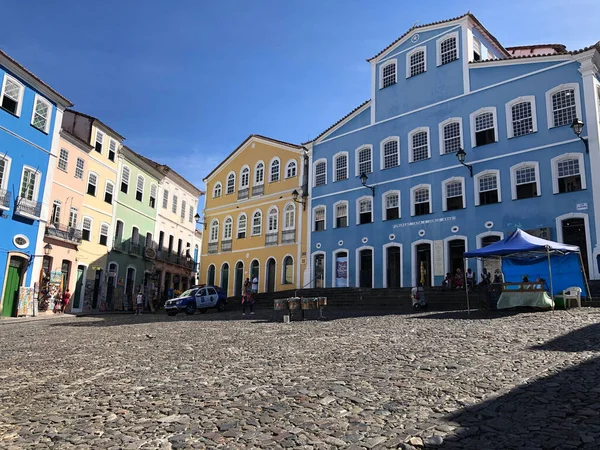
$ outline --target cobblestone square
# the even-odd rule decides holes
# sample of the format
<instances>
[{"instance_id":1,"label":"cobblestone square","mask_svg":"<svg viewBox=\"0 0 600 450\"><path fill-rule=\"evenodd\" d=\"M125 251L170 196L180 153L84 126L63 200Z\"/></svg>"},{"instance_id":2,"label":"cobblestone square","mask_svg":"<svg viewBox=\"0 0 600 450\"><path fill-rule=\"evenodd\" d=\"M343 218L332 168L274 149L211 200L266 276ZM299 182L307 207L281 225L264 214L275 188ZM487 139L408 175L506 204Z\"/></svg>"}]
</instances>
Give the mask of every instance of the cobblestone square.
<instances>
[{"instance_id":1,"label":"cobblestone square","mask_svg":"<svg viewBox=\"0 0 600 450\"><path fill-rule=\"evenodd\" d=\"M591 309L537 313L503 314L430 313L406 315L359 315L322 322L311 320L286 324L270 320L275 316L270 310L243 317L236 311L170 318L163 315L71 317L0 324L0 448L144 448L300 448L311 449L344 448L402 448L543 449L598 448L600 444L600 340L599 311Z\"/></svg>"}]
</instances>

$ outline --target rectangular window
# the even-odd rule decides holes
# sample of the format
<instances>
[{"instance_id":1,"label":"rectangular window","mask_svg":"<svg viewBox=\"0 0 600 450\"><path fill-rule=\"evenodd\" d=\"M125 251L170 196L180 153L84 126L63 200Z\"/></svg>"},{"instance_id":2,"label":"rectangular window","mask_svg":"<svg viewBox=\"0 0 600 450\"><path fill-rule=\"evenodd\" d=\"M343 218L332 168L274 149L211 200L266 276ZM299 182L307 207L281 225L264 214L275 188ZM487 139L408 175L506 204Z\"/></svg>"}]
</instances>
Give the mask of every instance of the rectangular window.
<instances>
[{"instance_id":1,"label":"rectangular window","mask_svg":"<svg viewBox=\"0 0 600 450\"><path fill-rule=\"evenodd\" d=\"M450 182L446 184L446 206L447 211L463 209L463 195L462 184L459 180L454 182Z\"/></svg>"},{"instance_id":2,"label":"rectangular window","mask_svg":"<svg viewBox=\"0 0 600 450\"><path fill-rule=\"evenodd\" d=\"M149 206L154 209L155 208L157 192L157 186L154 184L152 184L151 187L149 201Z\"/></svg>"},{"instance_id":3,"label":"rectangular window","mask_svg":"<svg viewBox=\"0 0 600 450\"><path fill-rule=\"evenodd\" d=\"M425 188L426 189L420 189L416 190L414 194L415 210L415 216L430 214L429 189Z\"/></svg>"},{"instance_id":4,"label":"rectangular window","mask_svg":"<svg viewBox=\"0 0 600 450\"><path fill-rule=\"evenodd\" d=\"M382 88L388 87L396 83L396 66L395 62L387 65L383 67L382 72Z\"/></svg>"},{"instance_id":5,"label":"rectangular window","mask_svg":"<svg viewBox=\"0 0 600 450\"><path fill-rule=\"evenodd\" d=\"M110 140L108 156L108 159L111 161L115 161L115 159L117 148L117 144L115 140L111 139Z\"/></svg>"},{"instance_id":6,"label":"rectangular window","mask_svg":"<svg viewBox=\"0 0 600 450\"><path fill-rule=\"evenodd\" d=\"M529 134L534 132L533 127L532 107L530 102L521 102L511 106L513 137L517 137Z\"/></svg>"},{"instance_id":7,"label":"rectangular window","mask_svg":"<svg viewBox=\"0 0 600 450\"><path fill-rule=\"evenodd\" d=\"M324 162L320 162L316 164L315 169L315 186L321 186L326 184L326 163Z\"/></svg>"},{"instance_id":8,"label":"rectangular window","mask_svg":"<svg viewBox=\"0 0 600 450\"><path fill-rule=\"evenodd\" d=\"M262 216L258 213L256 213L253 218L253 222L252 235L260 235L262 231Z\"/></svg>"},{"instance_id":9,"label":"rectangular window","mask_svg":"<svg viewBox=\"0 0 600 450\"><path fill-rule=\"evenodd\" d=\"M336 176L335 180L338 181L347 179L348 177L347 163L348 159L346 153L338 156L335 160L335 166Z\"/></svg>"},{"instance_id":10,"label":"rectangular window","mask_svg":"<svg viewBox=\"0 0 600 450\"><path fill-rule=\"evenodd\" d=\"M173 195L172 204L172 213L176 214L177 213L178 201L178 197L175 195Z\"/></svg>"},{"instance_id":11,"label":"rectangular window","mask_svg":"<svg viewBox=\"0 0 600 450\"><path fill-rule=\"evenodd\" d=\"M167 209L168 208L169 192L168 190L164 190L163 193L163 201L162 205L163 209Z\"/></svg>"},{"instance_id":12,"label":"rectangular window","mask_svg":"<svg viewBox=\"0 0 600 450\"><path fill-rule=\"evenodd\" d=\"M325 230L325 209L323 208L318 208L315 212L315 225L314 227L316 232Z\"/></svg>"},{"instance_id":13,"label":"rectangular window","mask_svg":"<svg viewBox=\"0 0 600 450\"><path fill-rule=\"evenodd\" d=\"M144 178L142 176L138 176L137 178L136 191L136 200L141 202L143 199L144 182Z\"/></svg>"},{"instance_id":14,"label":"rectangular window","mask_svg":"<svg viewBox=\"0 0 600 450\"><path fill-rule=\"evenodd\" d=\"M91 219L87 217L83 219L82 230L82 239L86 241L90 241L91 233L92 222Z\"/></svg>"},{"instance_id":15,"label":"rectangular window","mask_svg":"<svg viewBox=\"0 0 600 450\"><path fill-rule=\"evenodd\" d=\"M74 207L71 207L70 210L69 220L68 227L74 228L77 224L78 216L78 209Z\"/></svg>"},{"instance_id":16,"label":"rectangular window","mask_svg":"<svg viewBox=\"0 0 600 450\"><path fill-rule=\"evenodd\" d=\"M6 174L6 162L4 159L0 159L0 190L3 189L5 179L5 175L7 178L8 174Z\"/></svg>"},{"instance_id":17,"label":"rectangular window","mask_svg":"<svg viewBox=\"0 0 600 450\"><path fill-rule=\"evenodd\" d=\"M498 203L499 199L498 195L497 180L496 175L487 175L479 178L479 204L484 205Z\"/></svg>"},{"instance_id":18,"label":"rectangular window","mask_svg":"<svg viewBox=\"0 0 600 450\"><path fill-rule=\"evenodd\" d=\"M244 215L239 218L238 223L238 230L237 237L238 239L242 239L246 237L246 232L247 220L245 215Z\"/></svg>"},{"instance_id":19,"label":"rectangular window","mask_svg":"<svg viewBox=\"0 0 600 450\"><path fill-rule=\"evenodd\" d=\"M581 177L579 164L579 160L574 158L570 158L557 162L558 174L558 180L559 192L561 193L578 191L582 189Z\"/></svg>"},{"instance_id":20,"label":"rectangular window","mask_svg":"<svg viewBox=\"0 0 600 450\"><path fill-rule=\"evenodd\" d=\"M102 224L100 229L100 233L99 244L105 246L107 245L108 239L108 232L109 228L107 224Z\"/></svg>"},{"instance_id":21,"label":"rectangular window","mask_svg":"<svg viewBox=\"0 0 600 450\"><path fill-rule=\"evenodd\" d=\"M399 218L399 195L396 193L392 194L388 194L386 197L386 220L393 220Z\"/></svg>"},{"instance_id":22,"label":"rectangular window","mask_svg":"<svg viewBox=\"0 0 600 450\"><path fill-rule=\"evenodd\" d=\"M395 139L389 141L384 144L384 169L389 169L387 168L395 167L399 165L399 156L398 141Z\"/></svg>"},{"instance_id":23,"label":"rectangular window","mask_svg":"<svg viewBox=\"0 0 600 450\"><path fill-rule=\"evenodd\" d=\"M429 155L428 146L428 133L425 131L413 134L412 139L412 144L413 162L419 161L423 160L428 159Z\"/></svg>"},{"instance_id":24,"label":"rectangular window","mask_svg":"<svg viewBox=\"0 0 600 450\"><path fill-rule=\"evenodd\" d=\"M68 163L68 156L69 154L67 150L61 148L59 153L58 168L63 171L67 171Z\"/></svg>"},{"instance_id":25,"label":"rectangular window","mask_svg":"<svg viewBox=\"0 0 600 450\"><path fill-rule=\"evenodd\" d=\"M75 174L75 178L82 179L83 179L84 171L84 160L81 158L77 158L76 165Z\"/></svg>"},{"instance_id":26,"label":"rectangular window","mask_svg":"<svg viewBox=\"0 0 600 450\"><path fill-rule=\"evenodd\" d=\"M31 125L43 132L47 133L49 126L51 110L51 106L50 103L36 94L34 104L33 114L32 116Z\"/></svg>"},{"instance_id":27,"label":"rectangular window","mask_svg":"<svg viewBox=\"0 0 600 450\"><path fill-rule=\"evenodd\" d=\"M440 47L441 59L441 65L444 65L458 59L457 49L456 38L452 37L447 39L441 43Z\"/></svg>"},{"instance_id":28,"label":"rectangular window","mask_svg":"<svg viewBox=\"0 0 600 450\"><path fill-rule=\"evenodd\" d=\"M566 125L571 125L577 114L576 110L575 91L574 89L564 89L552 95L553 120L555 127Z\"/></svg>"},{"instance_id":29,"label":"rectangular window","mask_svg":"<svg viewBox=\"0 0 600 450\"><path fill-rule=\"evenodd\" d=\"M95 174L89 172L88 179L87 194L94 196L96 195L97 177Z\"/></svg>"},{"instance_id":30,"label":"rectangular window","mask_svg":"<svg viewBox=\"0 0 600 450\"><path fill-rule=\"evenodd\" d=\"M20 112L20 104L22 96L23 90L23 86L15 80L5 74L4 81L4 88L2 94L2 98L1 107L7 111L13 114L18 116Z\"/></svg>"},{"instance_id":31,"label":"rectangular window","mask_svg":"<svg viewBox=\"0 0 600 450\"><path fill-rule=\"evenodd\" d=\"M523 199L535 197L537 196L536 170L535 167L528 166L520 169L516 170L516 189L517 199Z\"/></svg>"},{"instance_id":32,"label":"rectangular window","mask_svg":"<svg viewBox=\"0 0 600 450\"><path fill-rule=\"evenodd\" d=\"M425 72L425 51L419 51L414 53L410 57L410 77L412 77Z\"/></svg>"},{"instance_id":33,"label":"rectangular window","mask_svg":"<svg viewBox=\"0 0 600 450\"><path fill-rule=\"evenodd\" d=\"M98 130L96 130L96 134L95 149L98 153L101 153L103 144L104 134L102 131Z\"/></svg>"},{"instance_id":34,"label":"rectangular window","mask_svg":"<svg viewBox=\"0 0 600 450\"><path fill-rule=\"evenodd\" d=\"M34 198L37 172L28 168L24 168L23 175L20 192L20 197L24 198L33 202Z\"/></svg>"},{"instance_id":35,"label":"rectangular window","mask_svg":"<svg viewBox=\"0 0 600 450\"><path fill-rule=\"evenodd\" d=\"M460 149L461 145L460 126L460 122L453 122L444 126L443 130L444 140L444 154L447 154L456 152Z\"/></svg>"},{"instance_id":36,"label":"rectangular window","mask_svg":"<svg viewBox=\"0 0 600 450\"><path fill-rule=\"evenodd\" d=\"M105 192L104 201L109 204L112 204L114 187L112 183L108 182L106 184Z\"/></svg>"},{"instance_id":37,"label":"rectangular window","mask_svg":"<svg viewBox=\"0 0 600 450\"><path fill-rule=\"evenodd\" d=\"M359 224L366 224L372 222L372 203L371 199L364 199L359 202Z\"/></svg>"},{"instance_id":38,"label":"rectangular window","mask_svg":"<svg viewBox=\"0 0 600 450\"><path fill-rule=\"evenodd\" d=\"M180 217L182 223L185 219L185 217L187 206L187 204L185 200L183 200L182 203L181 212Z\"/></svg>"},{"instance_id":39,"label":"rectangular window","mask_svg":"<svg viewBox=\"0 0 600 450\"><path fill-rule=\"evenodd\" d=\"M475 128L476 146L480 146L496 142L495 141L494 114L491 112L485 112L475 117Z\"/></svg>"},{"instance_id":40,"label":"rectangular window","mask_svg":"<svg viewBox=\"0 0 600 450\"><path fill-rule=\"evenodd\" d=\"M340 228L347 227L348 225L348 208L346 203L342 203L336 206L336 228Z\"/></svg>"},{"instance_id":41,"label":"rectangular window","mask_svg":"<svg viewBox=\"0 0 600 450\"><path fill-rule=\"evenodd\" d=\"M194 221L194 209L193 205L191 205L189 206L189 210L188 219L189 223L193 223Z\"/></svg>"},{"instance_id":42,"label":"rectangular window","mask_svg":"<svg viewBox=\"0 0 600 450\"><path fill-rule=\"evenodd\" d=\"M130 169L129 168L125 166L122 170L121 179L121 192L122 192L126 194L128 193L128 189L130 173Z\"/></svg>"},{"instance_id":43,"label":"rectangular window","mask_svg":"<svg viewBox=\"0 0 600 450\"><path fill-rule=\"evenodd\" d=\"M371 148L364 148L358 152L358 175L363 173L367 174L372 172L372 167Z\"/></svg>"},{"instance_id":44,"label":"rectangular window","mask_svg":"<svg viewBox=\"0 0 600 450\"><path fill-rule=\"evenodd\" d=\"M50 222L56 225L60 224L61 206L61 202L57 200L54 200L53 202L51 218Z\"/></svg>"}]
</instances>

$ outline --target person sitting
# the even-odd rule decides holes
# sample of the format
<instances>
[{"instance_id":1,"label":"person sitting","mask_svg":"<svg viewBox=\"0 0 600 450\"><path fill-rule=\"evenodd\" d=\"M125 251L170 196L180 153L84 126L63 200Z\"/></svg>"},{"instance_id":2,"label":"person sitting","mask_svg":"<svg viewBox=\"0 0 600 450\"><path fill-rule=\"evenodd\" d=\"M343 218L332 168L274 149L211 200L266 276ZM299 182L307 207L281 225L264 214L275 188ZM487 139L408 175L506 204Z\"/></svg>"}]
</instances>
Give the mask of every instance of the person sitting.
<instances>
[{"instance_id":1,"label":"person sitting","mask_svg":"<svg viewBox=\"0 0 600 450\"><path fill-rule=\"evenodd\" d=\"M464 275L462 270L460 267L456 269L456 273L454 279L454 284L455 288L459 288L457 289L463 288L464 284Z\"/></svg>"},{"instance_id":2,"label":"person sitting","mask_svg":"<svg viewBox=\"0 0 600 450\"><path fill-rule=\"evenodd\" d=\"M452 277L450 273L447 273L445 278L442 283L442 290L444 291L447 289L452 289L453 285L453 282Z\"/></svg>"},{"instance_id":3,"label":"person sitting","mask_svg":"<svg viewBox=\"0 0 600 450\"><path fill-rule=\"evenodd\" d=\"M490 271L489 273L485 267L484 267L481 274L481 280L480 285L489 285L491 282L491 276Z\"/></svg>"},{"instance_id":4,"label":"person sitting","mask_svg":"<svg viewBox=\"0 0 600 450\"><path fill-rule=\"evenodd\" d=\"M493 283L498 284L498 283L502 283L502 277L501 273L499 269L496 269L494 273L494 278Z\"/></svg>"},{"instance_id":5,"label":"person sitting","mask_svg":"<svg viewBox=\"0 0 600 450\"><path fill-rule=\"evenodd\" d=\"M468 268L466 273L467 283L467 288L470 289L474 288L475 284L475 275L471 268Z\"/></svg>"}]
</instances>

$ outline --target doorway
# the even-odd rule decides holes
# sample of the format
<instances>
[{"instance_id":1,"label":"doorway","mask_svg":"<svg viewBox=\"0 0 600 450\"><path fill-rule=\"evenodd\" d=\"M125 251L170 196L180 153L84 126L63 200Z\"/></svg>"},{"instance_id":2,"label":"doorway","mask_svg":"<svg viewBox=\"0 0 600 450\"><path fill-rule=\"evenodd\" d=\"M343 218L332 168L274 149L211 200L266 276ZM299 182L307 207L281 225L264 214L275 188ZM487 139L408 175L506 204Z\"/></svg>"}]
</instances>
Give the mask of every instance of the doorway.
<instances>
[{"instance_id":1,"label":"doorway","mask_svg":"<svg viewBox=\"0 0 600 450\"><path fill-rule=\"evenodd\" d=\"M448 249L447 247L448 255L448 270L453 277L456 273L456 271L459 267L464 273L464 263L465 241L462 239L455 239L448 242Z\"/></svg>"},{"instance_id":2,"label":"doorway","mask_svg":"<svg viewBox=\"0 0 600 450\"><path fill-rule=\"evenodd\" d=\"M259 279L259 263L257 260L253 260L251 264L250 275L250 281L252 282L254 279L255 277L258 281Z\"/></svg>"},{"instance_id":3,"label":"doorway","mask_svg":"<svg viewBox=\"0 0 600 450\"><path fill-rule=\"evenodd\" d=\"M112 310L113 308L113 301L114 293L118 272L118 266L114 263L110 263L108 267L108 271L107 290L106 297L107 309Z\"/></svg>"},{"instance_id":4,"label":"doorway","mask_svg":"<svg viewBox=\"0 0 600 450\"><path fill-rule=\"evenodd\" d=\"M92 301L92 309L96 309L98 306L98 301L100 293L102 275L103 271L102 269L97 269L95 272L94 281L94 285Z\"/></svg>"},{"instance_id":5,"label":"doorway","mask_svg":"<svg viewBox=\"0 0 600 450\"><path fill-rule=\"evenodd\" d=\"M214 265L210 265L208 270L207 279L207 285L214 286L215 282L215 267Z\"/></svg>"},{"instance_id":6,"label":"doorway","mask_svg":"<svg viewBox=\"0 0 600 450\"><path fill-rule=\"evenodd\" d=\"M324 254L319 254L314 256L314 284L315 288L324 288L324 274L325 276L324 267Z\"/></svg>"},{"instance_id":7,"label":"doorway","mask_svg":"<svg viewBox=\"0 0 600 450\"><path fill-rule=\"evenodd\" d=\"M81 265L78 265L77 270L75 289L73 300L73 304L72 309L78 310L81 309L81 297L83 292L84 274L85 270L85 266Z\"/></svg>"},{"instance_id":8,"label":"doorway","mask_svg":"<svg viewBox=\"0 0 600 450\"><path fill-rule=\"evenodd\" d=\"M128 305L128 309L133 309L133 301L135 285L135 280L136 272L135 268L129 267L128 266L126 274L126 284L125 293Z\"/></svg>"},{"instance_id":9,"label":"doorway","mask_svg":"<svg viewBox=\"0 0 600 450\"><path fill-rule=\"evenodd\" d=\"M585 226L585 222L583 218L568 218L570 219L565 219L561 222L563 242L564 244L575 245L579 247L581 257L586 275L589 280L588 254L587 249L587 242Z\"/></svg>"},{"instance_id":10,"label":"doorway","mask_svg":"<svg viewBox=\"0 0 600 450\"><path fill-rule=\"evenodd\" d=\"M482 265L490 275L490 279L493 280L495 275L495 271L498 270L501 272L501 260L497 258L482 258ZM491 236L486 236L481 239L481 249L501 240L500 236L493 235ZM480 273L477 277L483 278ZM478 281L483 281L482 279Z\"/></svg>"},{"instance_id":11,"label":"doorway","mask_svg":"<svg viewBox=\"0 0 600 450\"><path fill-rule=\"evenodd\" d=\"M270 258L267 262L266 284L267 292L275 292L276 265L274 258Z\"/></svg>"},{"instance_id":12,"label":"doorway","mask_svg":"<svg viewBox=\"0 0 600 450\"><path fill-rule=\"evenodd\" d=\"M359 254L359 287L372 288L373 286L373 249L362 249Z\"/></svg>"},{"instance_id":13,"label":"doorway","mask_svg":"<svg viewBox=\"0 0 600 450\"><path fill-rule=\"evenodd\" d=\"M234 292L235 297L236 296L241 296L242 294L242 289L244 278L244 266L242 261L238 261L235 268Z\"/></svg>"},{"instance_id":14,"label":"doorway","mask_svg":"<svg viewBox=\"0 0 600 450\"><path fill-rule=\"evenodd\" d=\"M23 276L27 266L27 259L17 256L11 256L9 262L5 284L2 311L2 317L15 317L17 313L19 298L19 289L23 281Z\"/></svg>"},{"instance_id":15,"label":"doorway","mask_svg":"<svg viewBox=\"0 0 600 450\"><path fill-rule=\"evenodd\" d=\"M430 286L431 284L430 279L431 281L430 267L431 269L431 245L428 243L423 243L416 246L415 277L414 282L417 287L420 283L424 286Z\"/></svg>"},{"instance_id":16,"label":"doorway","mask_svg":"<svg viewBox=\"0 0 600 450\"><path fill-rule=\"evenodd\" d=\"M401 288L401 268L400 247L396 246L387 247L386 256L387 269L386 274L386 286L389 288Z\"/></svg>"},{"instance_id":17,"label":"doorway","mask_svg":"<svg viewBox=\"0 0 600 450\"><path fill-rule=\"evenodd\" d=\"M222 266L221 271L221 284L220 282L221 287L225 292L226 296L228 295L228 291L229 271L229 267L228 263L224 263Z\"/></svg>"}]
</instances>

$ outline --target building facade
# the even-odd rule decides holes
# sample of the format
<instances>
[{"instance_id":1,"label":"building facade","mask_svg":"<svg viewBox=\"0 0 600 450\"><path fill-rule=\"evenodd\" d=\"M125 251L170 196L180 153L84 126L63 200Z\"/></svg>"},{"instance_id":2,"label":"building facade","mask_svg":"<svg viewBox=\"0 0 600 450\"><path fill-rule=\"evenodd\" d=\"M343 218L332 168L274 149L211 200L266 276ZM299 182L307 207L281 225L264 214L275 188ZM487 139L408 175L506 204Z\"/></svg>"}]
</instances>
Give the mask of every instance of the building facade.
<instances>
[{"instance_id":1,"label":"building facade","mask_svg":"<svg viewBox=\"0 0 600 450\"><path fill-rule=\"evenodd\" d=\"M259 281L259 292L273 292L303 286L305 252L303 234L306 229L306 212L302 205L293 201L292 192L304 188L305 162L305 149L299 146L252 134L204 179L207 193L204 214L205 231L202 245L200 275L201 282L222 287L229 296L241 296L243 281L247 278L257 277Z\"/></svg>"},{"instance_id":2,"label":"building facade","mask_svg":"<svg viewBox=\"0 0 600 450\"><path fill-rule=\"evenodd\" d=\"M587 276L599 280L600 177L591 177L600 170L599 124L600 86L598 75L600 45L569 53L559 46L533 46L523 55L523 47L505 49L471 13L463 17L413 28L368 61L371 66L371 98L308 144L310 157L310 274L324 286L401 287L441 284L445 275L463 267L463 253L499 240L518 227L542 237L580 246ZM582 141L570 127L576 118L584 123ZM484 263L472 261L469 266L479 274ZM456 157L460 150L464 151L466 168Z\"/></svg>"},{"instance_id":3,"label":"building facade","mask_svg":"<svg viewBox=\"0 0 600 450\"><path fill-rule=\"evenodd\" d=\"M49 211L50 186L58 155L58 138L63 111L72 104L9 56L0 50L0 77L2 81L0 95L0 230L0 314L7 317L34 313L35 290L38 286L36 277L42 265L43 249L35 247L42 240ZM30 288L27 311L19 311L21 287Z\"/></svg>"},{"instance_id":4,"label":"building facade","mask_svg":"<svg viewBox=\"0 0 600 450\"><path fill-rule=\"evenodd\" d=\"M65 132L90 145L94 149L89 152L87 166L83 168L85 186L81 217L82 242L78 247L78 259L75 280L75 288L71 299L73 311L107 310L106 297L108 284L107 263L113 240L113 219L115 215L116 201L119 192L116 187L117 177L117 156L124 137L94 117L68 109L63 116L62 127Z\"/></svg>"}]
</instances>

